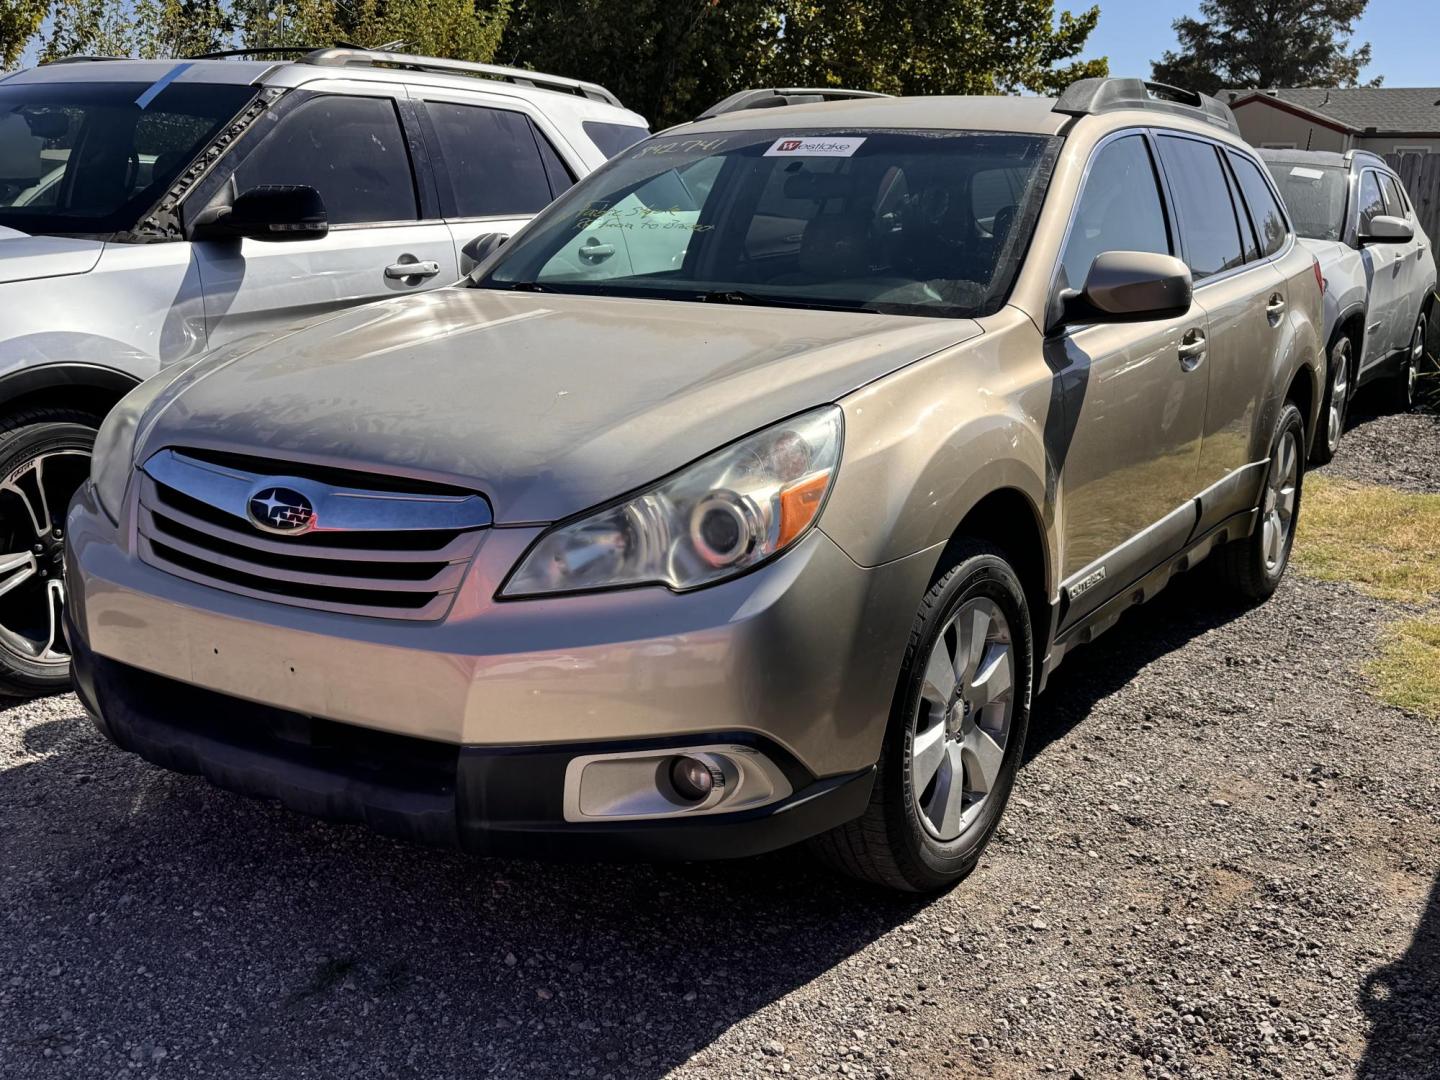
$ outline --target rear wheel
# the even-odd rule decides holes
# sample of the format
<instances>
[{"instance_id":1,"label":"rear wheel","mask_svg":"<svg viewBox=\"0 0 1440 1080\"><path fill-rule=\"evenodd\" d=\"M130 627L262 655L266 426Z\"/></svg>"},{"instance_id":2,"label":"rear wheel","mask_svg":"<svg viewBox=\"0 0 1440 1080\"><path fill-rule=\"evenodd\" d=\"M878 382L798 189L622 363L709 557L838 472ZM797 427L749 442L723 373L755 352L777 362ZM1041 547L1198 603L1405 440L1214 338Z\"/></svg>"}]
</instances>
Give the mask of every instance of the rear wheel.
<instances>
[{"instance_id":1,"label":"rear wheel","mask_svg":"<svg viewBox=\"0 0 1440 1080\"><path fill-rule=\"evenodd\" d=\"M98 418L74 410L38 409L0 422L0 693L27 696L57 692L69 687L69 655L62 631L61 616L66 597L63 576L63 522L70 499L88 474Z\"/></svg>"},{"instance_id":2,"label":"rear wheel","mask_svg":"<svg viewBox=\"0 0 1440 1080\"><path fill-rule=\"evenodd\" d=\"M1217 553L1215 563L1219 576L1230 589L1251 600L1265 599L1275 591L1288 565L1298 519L1304 476L1303 462L1304 426L1300 411L1293 403L1287 402L1281 412L1272 441L1270 459L1259 509L1259 518L1251 535L1228 544Z\"/></svg>"},{"instance_id":3,"label":"rear wheel","mask_svg":"<svg viewBox=\"0 0 1440 1080\"><path fill-rule=\"evenodd\" d=\"M1311 453L1311 462L1316 465L1324 465L1332 460L1341 441L1347 416L1353 370L1353 344L1349 336L1342 333L1333 343L1329 353L1329 374L1320 416L1323 427L1315 439Z\"/></svg>"},{"instance_id":4,"label":"rear wheel","mask_svg":"<svg viewBox=\"0 0 1440 1080\"><path fill-rule=\"evenodd\" d=\"M821 858L856 877L901 891L929 891L954 885L973 869L995 830L1007 802L1022 755L1028 723L1033 652L1029 614L1022 585L1001 552L979 543L965 545L922 602L911 635L869 805L863 816L814 840L812 844Z\"/></svg>"},{"instance_id":5,"label":"rear wheel","mask_svg":"<svg viewBox=\"0 0 1440 1080\"><path fill-rule=\"evenodd\" d=\"M1391 409L1397 412L1406 412L1412 409L1416 403L1419 377L1423 365L1428 324L1424 312L1417 320L1410 343L1402 357L1391 390Z\"/></svg>"}]
</instances>

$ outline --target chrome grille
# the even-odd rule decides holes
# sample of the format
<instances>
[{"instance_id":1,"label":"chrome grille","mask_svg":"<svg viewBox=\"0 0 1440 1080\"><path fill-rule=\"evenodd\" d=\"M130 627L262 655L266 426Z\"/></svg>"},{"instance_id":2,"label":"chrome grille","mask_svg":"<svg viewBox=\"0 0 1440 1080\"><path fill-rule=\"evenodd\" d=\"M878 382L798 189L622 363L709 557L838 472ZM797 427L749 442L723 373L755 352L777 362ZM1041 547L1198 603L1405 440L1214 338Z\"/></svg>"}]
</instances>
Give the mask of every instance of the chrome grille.
<instances>
[{"instance_id":1,"label":"chrome grille","mask_svg":"<svg viewBox=\"0 0 1440 1080\"><path fill-rule=\"evenodd\" d=\"M416 491L406 491L403 479L377 476L373 487L337 486L335 478L364 483L365 476L300 465L166 449L147 460L139 475L136 523L140 559L178 577L226 591L306 608L394 619L433 620L444 617L492 518L488 504L480 495L459 493L415 482ZM277 487L299 493L313 507L314 528L293 536L260 531L247 509L257 493Z\"/></svg>"}]
</instances>

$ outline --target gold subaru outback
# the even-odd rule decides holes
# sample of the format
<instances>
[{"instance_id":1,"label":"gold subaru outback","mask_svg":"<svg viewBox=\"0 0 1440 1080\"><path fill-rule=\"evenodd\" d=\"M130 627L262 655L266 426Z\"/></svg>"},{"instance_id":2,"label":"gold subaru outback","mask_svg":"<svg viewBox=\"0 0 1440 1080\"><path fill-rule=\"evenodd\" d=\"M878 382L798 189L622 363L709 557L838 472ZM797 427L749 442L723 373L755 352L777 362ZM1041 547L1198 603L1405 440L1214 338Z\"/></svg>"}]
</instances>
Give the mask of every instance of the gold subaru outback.
<instances>
[{"instance_id":1,"label":"gold subaru outback","mask_svg":"<svg viewBox=\"0 0 1440 1080\"><path fill-rule=\"evenodd\" d=\"M1258 600L1274 590L1287 565L1323 383L1321 283L1266 172L1218 101L1140 80L1085 80L1053 98L853 98L809 104L753 93L635 146L571 190L506 244L482 236L459 286L355 309L169 369L129 395L100 432L92 474L68 513L69 636L78 691L108 738L151 762L307 812L483 853L702 858L749 855L806 840L844 870L897 889L934 890L967 874L996 830L1021 759L1032 698L1065 655L1205 558L1228 588Z\"/></svg>"}]
</instances>

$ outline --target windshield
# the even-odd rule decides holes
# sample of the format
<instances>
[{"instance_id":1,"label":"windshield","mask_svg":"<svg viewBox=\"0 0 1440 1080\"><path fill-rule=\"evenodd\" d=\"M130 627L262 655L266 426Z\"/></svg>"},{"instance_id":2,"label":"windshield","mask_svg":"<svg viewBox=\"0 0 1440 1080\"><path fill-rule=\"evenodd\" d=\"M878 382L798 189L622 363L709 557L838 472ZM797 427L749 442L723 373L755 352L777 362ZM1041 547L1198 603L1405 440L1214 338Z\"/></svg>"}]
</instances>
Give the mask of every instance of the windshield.
<instances>
[{"instance_id":1,"label":"windshield","mask_svg":"<svg viewBox=\"0 0 1440 1080\"><path fill-rule=\"evenodd\" d=\"M176 82L153 93L149 83L42 83L0 87L0 225L34 234L108 234L130 230L204 146L255 96L255 87Z\"/></svg>"},{"instance_id":2,"label":"windshield","mask_svg":"<svg viewBox=\"0 0 1440 1080\"><path fill-rule=\"evenodd\" d=\"M1338 167L1269 160L1267 164L1285 200L1299 235L1311 239L1337 241L1343 238L1346 209L1348 171Z\"/></svg>"},{"instance_id":3,"label":"windshield","mask_svg":"<svg viewBox=\"0 0 1440 1080\"><path fill-rule=\"evenodd\" d=\"M932 131L778 131L659 136L632 148L580 184L536 220L505 252L480 287L544 289L550 291L824 308L956 317L989 313L1002 304L1029 236L1058 140L1048 136Z\"/></svg>"}]
</instances>

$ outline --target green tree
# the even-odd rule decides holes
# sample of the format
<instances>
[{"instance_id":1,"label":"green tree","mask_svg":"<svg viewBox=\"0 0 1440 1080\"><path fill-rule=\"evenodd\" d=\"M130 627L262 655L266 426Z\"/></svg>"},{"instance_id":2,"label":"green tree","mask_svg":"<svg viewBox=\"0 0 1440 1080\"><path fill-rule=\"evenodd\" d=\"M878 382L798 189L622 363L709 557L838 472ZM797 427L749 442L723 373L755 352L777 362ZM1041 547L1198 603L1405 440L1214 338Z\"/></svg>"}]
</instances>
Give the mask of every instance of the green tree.
<instances>
[{"instance_id":1,"label":"green tree","mask_svg":"<svg viewBox=\"0 0 1440 1080\"><path fill-rule=\"evenodd\" d=\"M1212 94L1220 88L1342 86L1357 86L1360 71L1371 61L1370 44L1351 49L1353 26L1367 8L1367 0L1203 0L1199 18L1183 17L1172 24L1179 38L1179 51L1168 51L1151 67L1156 80ZM1368 85L1380 85L1378 77Z\"/></svg>"},{"instance_id":2,"label":"green tree","mask_svg":"<svg viewBox=\"0 0 1440 1080\"><path fill-rule=\"evenodd\" d=\"M1057 21L1053 0L792 0L784 5L784 30L767 72L775 83L842 86L908 94L989 94L1021 91L1055 93L1075 79L1108 74L1107 60L1073 62L1098 22L1098 6L1081 13L1061 12Z\"/></svg>"},{"instance_id":3,"label":"green tree","mask_svg":"<svg viewBox=\"0 0 1440 1080\"><path fill-rule=\"evenodd\" d=\"M898 93L999 93L1026 89L1050 93L1076 78L1107 73L1105 60L1065 64L1081 51L1098 18L1098 9L1056 17L1053 0L518 0L500 52L509 63L601 82L660 127L689 119L719 99L741 88L771 85L842 86Z\"/></svg>"},{"instance_id":4,"label":"green tree","mask_svg":"<svg viewBox=\"0 0 1440 1080\"><path fill-rule=\"evenodd\" d=\"M695 113L742 85L752 83L779 31L779 14L774 0L517 0L499 53L504 63L597 82L615 92L628 105L643 113L657 128L694 117Z\"/></svg>"},{"instance_id":5,"label":"green tree","mask_svg":"<svg viewBox=\"0 0 1440 1080\"><path fill-rule=\"evenodd\" d=\"M509 16L510 0L295 0L233 0L233 22L241 47L327 46L341 40L371 47L394 41L403 41L405 51L480 62L492 60Z\"/></svg>"},{"instance_id":6,"label":"green tree","mask_svg":"<svg viewBox=\"0 0 1440 1080\"><path fill-rule=\"evenodd\" d=\"M49 7L49 0L5 0L0 6L0 71L16 65L29 42L39 33L43 19Z\"/></svg>"}]
</instances>

